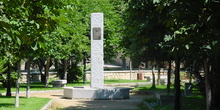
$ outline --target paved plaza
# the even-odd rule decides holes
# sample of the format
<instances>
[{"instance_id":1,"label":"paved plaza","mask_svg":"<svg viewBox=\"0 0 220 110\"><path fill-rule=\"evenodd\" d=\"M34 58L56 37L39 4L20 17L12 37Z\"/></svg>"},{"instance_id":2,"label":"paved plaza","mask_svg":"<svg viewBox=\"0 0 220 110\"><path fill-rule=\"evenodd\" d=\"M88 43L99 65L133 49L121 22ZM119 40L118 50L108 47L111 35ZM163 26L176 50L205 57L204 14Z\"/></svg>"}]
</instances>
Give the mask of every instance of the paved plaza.
<instances>
[{"instance_id":1,"label":"paved plaza","mask_svg":"<svg viewBox=\"0 0 220 110\"><path fill-rule=\"evenodd\" d=\"M50 98L53 100L52 103L51 107L46 110L50 110L62 109L69 110L74 110L78 109L87 110L126 110L130 109L131 110L135 110L139 109L139 107L143 102L144 99L154 97L154 95L152 94L137 94L131 93L129 99L119 100L100 100L82 99L67 99L63 98L63 91L61 90L57 91L43 92L39 92L31 93L31 97L35 97ZM21 93L21 96L23 96L26 94L22 95Z\"/></svg>"}]
</instances>

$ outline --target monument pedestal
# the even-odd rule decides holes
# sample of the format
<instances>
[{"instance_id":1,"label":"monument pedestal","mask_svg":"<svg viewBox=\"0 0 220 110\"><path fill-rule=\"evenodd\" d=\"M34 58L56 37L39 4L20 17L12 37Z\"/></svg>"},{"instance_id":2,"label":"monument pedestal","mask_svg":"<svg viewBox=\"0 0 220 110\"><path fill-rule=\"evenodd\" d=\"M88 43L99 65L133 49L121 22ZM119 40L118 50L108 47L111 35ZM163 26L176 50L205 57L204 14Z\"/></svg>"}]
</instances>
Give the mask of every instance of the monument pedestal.
<instances>
[{"instance_id":1,"label":"monument pedestal","mask_svg":"<svg viewBox=\"0 0 220 110\"><path fill-rule=\"evenodd\" d=\"M98 88L76 87L65 87L64 90L64 94L63 92L64 96L62 97L70 99L87 99L102 100L106 100L123 99L128 99L129 97L129 92L131 88L117 87L108 87Z\"/></svg>"}]
</instances>

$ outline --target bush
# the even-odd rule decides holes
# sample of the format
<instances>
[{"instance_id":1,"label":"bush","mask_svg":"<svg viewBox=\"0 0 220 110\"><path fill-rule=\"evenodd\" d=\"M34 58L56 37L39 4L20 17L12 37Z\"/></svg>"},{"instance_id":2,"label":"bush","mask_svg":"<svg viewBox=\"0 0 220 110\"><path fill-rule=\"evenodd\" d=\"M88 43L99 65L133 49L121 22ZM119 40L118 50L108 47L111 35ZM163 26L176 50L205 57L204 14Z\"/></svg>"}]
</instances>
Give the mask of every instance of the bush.
<instances>
[{"instance_id":1,"label":"bush","mask_svg":"<svg viewBox=\"0 0 220 110\"><path fill-rule=\"evenodd\" d=\"M13 87L17 86L16 85L17 77L17 73L15 72L11 72L10 77L11 75L11 80L10 80L12 88ZM7 86L7 73L3 74L0 76L0 78L2 81L2 85L5 89Z\"/></svg>"},{"instance_id":2,"label":"bush","mask_svg":"<svg viewBox=\"0 0 220 110\"><path fill-rule=\"evenodd\" d=\"M69 60L68 59L68 64L71 64L66 66L68 66L67 69L67 81L68 83L79 82L80 79L81 81L84 71L83 73L83 68L82 66L78 66L77 63L77 62ZM63 79L65 74L64 71L64 62L63 60L61 61L57 61L55 64L55 66L57 70L57 77L60 77L58 78Z\"/></svg>"},{"instance_id":3,"label":"bush","mask_svg":"<svg viewBox=\"0 0 220 110\"><path fill-rule=\"evenodd\" d=\"M5 60L1 60L0 58L0 82L3 82L4 81L4 77L2 73L7 70L7 67L5 67L6 61Z\"/></svg>"},{"instance_id":4,"label":"bush","mask_svg":"<svg viewBox=\"0 0 220 110\"><path fill-rule=\"evenodd\" d=\"M79 82L79 79L80 81L83 77L83 70L82 66L77 66L77 64L72 64L68 70L67 77L67 82L70 83L75 82Z\"/></svg>"}]
</instances>

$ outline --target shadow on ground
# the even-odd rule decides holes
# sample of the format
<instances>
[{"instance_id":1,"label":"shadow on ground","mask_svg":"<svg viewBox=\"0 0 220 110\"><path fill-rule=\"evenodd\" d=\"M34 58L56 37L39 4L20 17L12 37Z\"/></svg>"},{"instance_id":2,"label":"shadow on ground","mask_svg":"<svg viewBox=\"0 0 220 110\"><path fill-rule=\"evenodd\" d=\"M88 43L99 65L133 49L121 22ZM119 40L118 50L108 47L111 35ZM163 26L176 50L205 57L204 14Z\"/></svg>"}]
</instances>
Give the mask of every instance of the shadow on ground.
<instances>
[{"instance_id":1,"label":"shadow on ground","mask_svg":"<svg viewBox=\"0 0 220 110\"><path fill-rule=\"evenodd\" d=\"M86 110L129 110L127 109L132 110L140 110L140 106L146 98L153 97L155 96L148 94L149 95L138 94L132 94L129 99L117 100L91 100L89 101L77 100L81 102L80 104L70 106L60 109L63 110L83 110L81 109Z\"/></svg>"}]
</instances>

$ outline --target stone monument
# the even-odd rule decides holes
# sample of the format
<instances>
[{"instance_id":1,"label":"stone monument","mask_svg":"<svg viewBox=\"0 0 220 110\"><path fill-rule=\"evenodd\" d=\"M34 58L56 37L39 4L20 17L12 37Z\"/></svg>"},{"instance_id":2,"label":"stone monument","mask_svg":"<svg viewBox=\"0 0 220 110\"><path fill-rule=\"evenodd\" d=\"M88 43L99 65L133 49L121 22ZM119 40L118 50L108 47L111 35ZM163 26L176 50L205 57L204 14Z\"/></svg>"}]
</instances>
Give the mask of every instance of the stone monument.
<instances>
[{"instance_id":1,"label":"stone monument","mask_svg":"<svg viewBox=\"0 0 220 110\"><path fill-rule=\"evenodd\" d=\"M104 67L103 54L103 13L92 13L91 16L91 87L94 88L103 88L104 84L103 65Z\"/></svg>"},{"instance_id":2,"label":"stone monument","mask_svg":"<svg viewBox=\"0 0 220 110\"><path fill-rule=\"evenodd\" d=\"M104 74L103 70L104 64L103 55L104 57L103 46L103 34L104 30L103 25L103 13L92 13L91 16L91 83L90 87L65 87L64 89L64 93L63 97L65 98L78 99L86 98L87 99L124 99L129 98L129 92L130 88L118 87L104 87Z\"/></svg>"}]
</instances>

